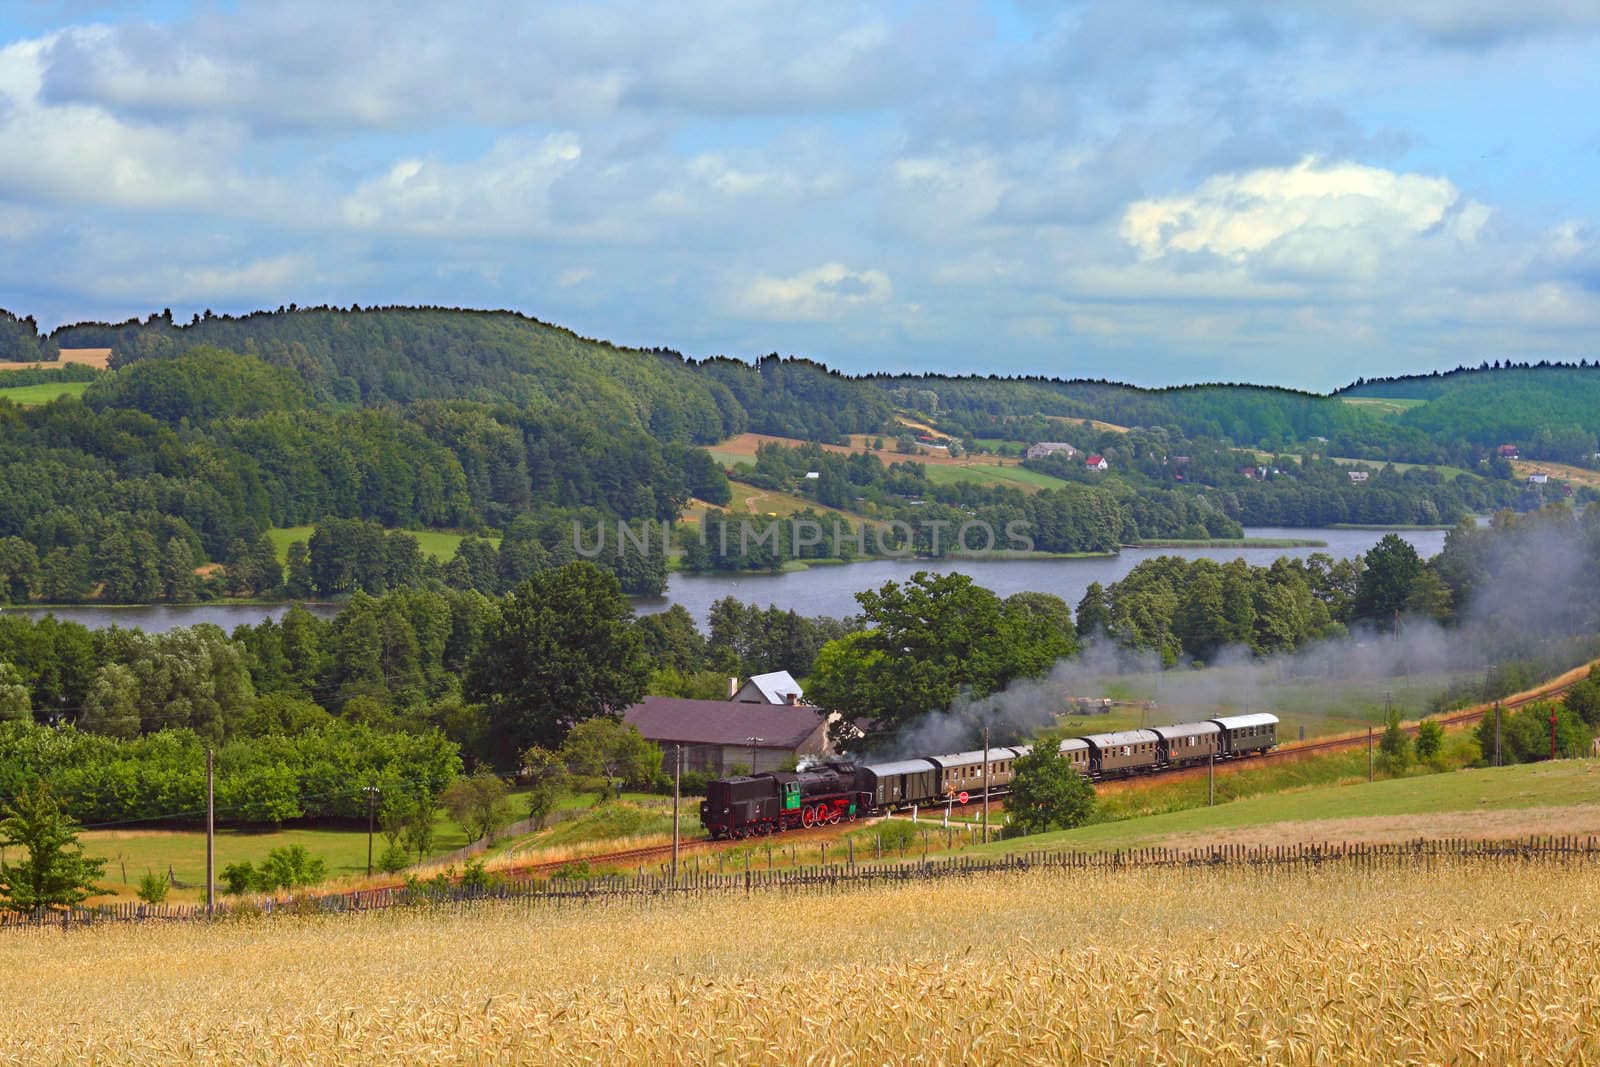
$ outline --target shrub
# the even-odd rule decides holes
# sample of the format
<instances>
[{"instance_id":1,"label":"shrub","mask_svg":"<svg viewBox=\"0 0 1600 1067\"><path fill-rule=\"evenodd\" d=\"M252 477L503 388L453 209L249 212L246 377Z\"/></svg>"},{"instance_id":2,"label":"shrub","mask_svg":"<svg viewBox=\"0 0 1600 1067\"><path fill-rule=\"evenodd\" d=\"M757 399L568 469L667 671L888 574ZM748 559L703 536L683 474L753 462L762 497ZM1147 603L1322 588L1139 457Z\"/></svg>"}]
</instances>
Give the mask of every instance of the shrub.
<instances>
[{"instance_id":1,"label":"shrub","mask_svg":"<svg viewBox=\"0 0 1600 1067\"><path fill-rule=\"evenodd\" d=\"M149 871L141 878L137 894L138 898L148 904L159 904L165 901L169 886L169 882L166 876Z\"/></svg>"},{"instance_id":2,"label":"shrub","mask_svg":"<svg viewBox=\"0 0 1600 1067\"><path fill-rule=\"evenodd\" d=\"M388 845L380 857L378 863L379 868L386 873L394 874L410 865L410 855L408 850L397 842Z\"/></svg>"}]
</instances>

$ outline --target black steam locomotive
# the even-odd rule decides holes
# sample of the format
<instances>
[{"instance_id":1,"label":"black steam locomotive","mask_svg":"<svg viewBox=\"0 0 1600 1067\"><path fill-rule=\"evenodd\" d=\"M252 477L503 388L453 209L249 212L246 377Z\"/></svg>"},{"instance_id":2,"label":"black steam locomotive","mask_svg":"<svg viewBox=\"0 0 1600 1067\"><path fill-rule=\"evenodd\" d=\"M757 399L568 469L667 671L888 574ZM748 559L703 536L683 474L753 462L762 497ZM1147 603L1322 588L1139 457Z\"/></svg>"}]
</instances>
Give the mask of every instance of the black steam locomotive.
<instances>
[{"instance_id":1,"label":"black steam locomotive","mask_svg":"<svg viewBox=\"0 0 1600 1067\"><path fill-rule=\"evenodd\" d=\"M711 781L700 809L701 822L712 838L736 838L827 824L921 805L940 804L964 794L976 798L987 786L990 796L1008 793L1015 759L1029 752L1032 746L992 747L987 754L977 751L875 763L825 762L800 771L763 773ZM1192 723L1067 738L1060 742L1058 754L1091 780L1134 776L1216 760L1231 760L1259 754L1275 746L1278 717L1264 712Z\"/></svg>"}]
</instances>

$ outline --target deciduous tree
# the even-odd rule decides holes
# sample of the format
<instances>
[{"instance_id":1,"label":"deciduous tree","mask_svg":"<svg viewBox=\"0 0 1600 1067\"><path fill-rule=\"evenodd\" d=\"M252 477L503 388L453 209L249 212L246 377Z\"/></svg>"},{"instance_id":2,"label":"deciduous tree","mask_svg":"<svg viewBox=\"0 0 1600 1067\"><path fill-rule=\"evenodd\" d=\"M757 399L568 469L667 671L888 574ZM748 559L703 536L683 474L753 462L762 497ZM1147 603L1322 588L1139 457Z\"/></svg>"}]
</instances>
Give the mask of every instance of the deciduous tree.
<instances>
[{"instance_id":1,"label":"deciduous tree","mask_svg":"<svg viewBox=\"0 0 1600 1067\"><path fill-rule=\"evenodd\" d=\"M40 780L0 810L0 847L24 850L26 857L14 863L0 860L0 907L22 912L68 907L80 903L99 890L94 881L104 875L105 859L87 857L78 838L78 823L63 812L47 784Z\"/></svg>"}]
</instances>

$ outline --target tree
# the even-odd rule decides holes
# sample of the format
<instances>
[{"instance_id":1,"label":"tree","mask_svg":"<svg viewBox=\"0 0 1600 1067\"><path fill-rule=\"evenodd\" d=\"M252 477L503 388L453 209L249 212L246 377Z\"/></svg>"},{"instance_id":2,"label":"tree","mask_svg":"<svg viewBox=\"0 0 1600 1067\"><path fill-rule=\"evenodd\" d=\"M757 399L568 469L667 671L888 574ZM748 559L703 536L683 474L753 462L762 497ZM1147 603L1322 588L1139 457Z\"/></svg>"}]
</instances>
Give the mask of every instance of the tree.
<instances>
[{"instance_id":1,"label":"tree","mask_svg":"<svg viewBox=\"0 0 1600 1067\"><path fill-rule=\"evenodd\" d=\"M1587 678L1573 685L1568 691L1564 699L1565 707L1590 727L1600 726L1600 663L1591 668ZM1 718L4 711L0 711Z\"/></svg>"},{"instance_id":2,"label":"tree","mask_svg":"<svg viewBox=\"0 0 1600 1067\"><path fill-rule=\"evenodd\" d=\"M498 776L483 769L471 776L458 779L444 790L439 799L454 820L466 829L473 840L489 838L510 820L506 783Z\"/></svg>"},{"instance_id":3,"label":"tree","mask_svg":"<svg viewBox=\"0 0 1600 1067\"><path fill-rule=\"evenodd\" d=\"M1025 616L964 575L916 572L904 586L889 581L881 589L855 594L863 610L863 621L872 627L829 642L818 655L809 695L818 705L841 711L840 729L859 719L870 723L863 743L868 749L886 743L904 728L931 711L948 708L960 697L983 698L1016 679L1042 674L1073 649L1072 639L1060 628L1036 626L1036 616Z\"/></svg>"},{"instance_id":4,"label":"tree","mask_svg":"<svg viewBox=\"0 0 1600 1067\"><path fill-rule=\"evenodd\" d=\"M1392 774L1399 774L1404 772L1411 760L1411 743L1403 731L1398 710L1390 710L1386 727L1378 745L1386 771Z\"/></svg>"},{"instance_id":5,"label":"tree","mask_svg":"<svg viewBox=\"0 0 1600 1067\"><path fill-rule=\"evenodd\" d=\"M27 858L14 863L0 861L0 907L25 913L73 906L102 890L94 882L104 874L105 859L86 857L78 839L79 825L63 811L47 784L41 780L18 796L3 809L4 820L0 822L0 848L23 848Z\"/></svg>"},{"instance_id":6,"label":"tree","mask_svg":"<svg viewBox=\"0 0 1600 1067\"><path fill-rule=\"evenodd\" d=\"M567 767L560 754L539 746L533 746L522 754L520 777L528 786L529 817L538 829L542 829L560 797L566 791L569 776Z\"/></svg>"},{"instance_id":7,"label":"tree","mask_svg":"<svg viewBox=\"0 0 1600 1067\"><path fill-rule=\"evenodd\" d=\"M0 661L0 722L11 721L32 721L32 695L29 687L14 666L8 662Z\"/></svg>"},{"instance_id":8,"label":"tree","mask_svg":"<svg viewBox=\"0 0 1600 1067\"><path fill-rule=\"evenodd\" d=\"M1405 610L1425 567L1415 548L1393 533L1384 536L1364 557L1365 568L1361 575L1355 596L1354 613L1357 618L1377 621L1381 625L1390 626L1398 613Z\"/></svg>"},{"instance_id":9,"label":"tree","mask_svg":"<svg viewBox=\"0 0 1600 1067\"><path fill-rule=\"evenodd\" d=\"M467 698L485 703L491 725L491 756L498 767L513 771L518 757L532 745L558 746L575 724L595 716L617 714L643 696L648 673L640 633L631 621L632 611L615 577L583 560L538 573L517 587L501 605L499 615L486 625L482 641L469 663L465 684Z\"/></svg>"},{"instance_id":10,"label":"tree","mask_svg":"<svg viewBox=\"0 0 1600 1067\"><path fill-rule=\"evenodd\" d=\"M1419 723L1414 743L1416 758L1422 762L1431 761L1440 755L1443 749L1444 731L1441 724L1430 718Z\"/></svg>"},{"instance_id":11,"label":"tree","mask_svg":"<svg viewBox=\"0 0 1600 1067\"><path fill-rule=\"evenodd\" d=\"M1104 588L1099 582L1091 582L1077 608L1076 632L1086 639L1098 633L1103 634L1109 632L1112 620Z\"/></svg>"},{"instance_id":12,"label":"tree","mask_svg":"<svg viewBox=\"0 0 1600 1067\"><path fill-rule=\"evenodd\" d=\"M660 748L643 738L637 727L605 717L596 717L580 723L570 731L560 753L569 766L580 773L603 777L609 786L620 793L623 782L644 783L660 772L663 754Z\"/></svg>"},{"instance_id":13,"label":"tree","mask_svg":"<svg viewBox=\"0 0 1600 1067\"><path fill-rule=\"evenodd\" d=\"M1061 758L1059 747L1062 734L1047 730L1036 737L1029 752L1014 761L1011 799L1006 803L1010 824L1008 834L1025 835L1080 826L1092 814L1096 799L1093 787L1068 761Z\"/></svg>"}]
</instances>

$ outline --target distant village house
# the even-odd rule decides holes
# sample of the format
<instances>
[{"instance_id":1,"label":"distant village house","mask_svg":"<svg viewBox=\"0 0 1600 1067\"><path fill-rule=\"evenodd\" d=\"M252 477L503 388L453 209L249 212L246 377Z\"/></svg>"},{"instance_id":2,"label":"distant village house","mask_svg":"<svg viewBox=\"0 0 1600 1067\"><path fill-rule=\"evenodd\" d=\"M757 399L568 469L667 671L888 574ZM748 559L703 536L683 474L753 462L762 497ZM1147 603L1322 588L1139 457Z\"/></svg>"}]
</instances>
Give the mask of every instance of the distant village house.
<instances>
[{"instance_id":1,"label":"distant village house","mask_svg":"<svg viewBox=\"0 0 1600 1067\"><path fill-rule=\"evenodd\" d=\"M1360 484L1367 482L1369 476L1369 472L1365 471L1350 471L1346 473L1351 483Z\"/></svg>"},{"instance_id":2,"label":"distant village house","mask_svg":"<svg viewBox=\"0 0 1600 1067\"><path fill-rule=\"evenodd\" d=\"M1025 453L1025 458L1032 459L1042 458L1058 453L1070 458L1076 455L1078 450L1069 443L1061 442L1038 442L1028 447Z\"/></svg>"},{"instance_id":3,"label":"distant village house","mask_svg":"<svg viewBox=\"0 0 1600 1067\"><path fill-rule=\"evenodd\" d=\"M1104 471L1108 469L1109 465L1107 461L1102 455L1095 454L1088 457L1085 462L1087 470Z\"/></svg>"},{"instance_id":4,"label":"distant village house","mask_svg":"<svg viewBox=\"0 0 1600 1067\"><path fill-rule=\"evenodd\" d=\"M1518 446L1511 444L1502 444L1497 449L1497 455L1502 458L1509 459L1516 459L1520 458L1520 452Z\"/></svg>"},{"instance_id":5,"label":"distant village house","mask_svg":"<svg viewBox=\"0 0 1600 1067\"><path fill-rule=\"evenodd\" d=\"M1535 470L1528 477L1528 483L1535 485L1543 485L1547 484L1549 480L1548 472Z\"/></svg>"}]
</instances>

